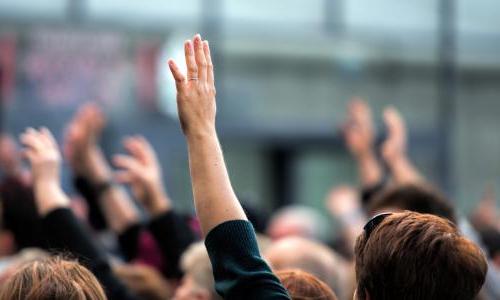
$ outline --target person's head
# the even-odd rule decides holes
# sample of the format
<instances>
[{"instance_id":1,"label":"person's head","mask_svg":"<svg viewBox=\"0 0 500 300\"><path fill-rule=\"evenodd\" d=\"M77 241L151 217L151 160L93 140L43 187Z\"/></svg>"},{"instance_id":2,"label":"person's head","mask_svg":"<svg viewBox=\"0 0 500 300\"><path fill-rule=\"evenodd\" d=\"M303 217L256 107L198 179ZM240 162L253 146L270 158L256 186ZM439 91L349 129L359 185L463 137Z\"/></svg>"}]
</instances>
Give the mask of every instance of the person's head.
<instances>
[{"instance_id":1,"label":"person's head","mask_svg":"<svg viewBox=\"0 0 500 300\"><path fill-rule=\"evenodd\" d=\"M321 243L298 237L288 237L275 242L264 252L264 256L267 260L274 271L278 271L292 269L300 269L313 275L324 282L342 298L347 298L353 291L352 285L353 269L338 255L329 248Z\"/></svg>"},{"instance_id":2,"label":"person's head","mask_svg":"<svg viewBox=\"0 0 500 300\"><path fill-rule=\"evenodd\" d=\"M43 250L36 248L25 248L13 255L5 257L0 260L0 287L14 274L22 267L29 263L33 262L33 261L46 259L50 257L49 253Z\"/></svg>"},{"instance_id":3,"label":"person's head","mask_svg":"<svg viewBox=\"0 0 500 300\"><path fill-rule=\"evenodd\" d=\"M176 300L210 300L221 299L217 294L214 288L214 281L211 263L207 251L203 242L199 242L190 246L183 255L181 259L181 267L184 273L181 284L176 290L174 298Z\"/></svg>"},{"instance_id":4,"label":"person's head","mask_svg":"<svg viewBox=\"0 0 500 300\"><path fill-rule=\"evenodd\" d=\"M492 263L498 268L500 268L500 232L497 228L487 227L489 228L484 228L479 231L481 238L481 240L488 252L488 255Z\"/></svg>"},{"instance_id":5,"label":"person's head","mask_svg":"<svg viewBox=\"0 0 500 300\"><path fill-rule=\"evenodd\" d=\"M358 238L355 248L355 256L357 288L356 300L368 300L404 299L411 300L421 299L436 300L441 299L472 300L479 292L484 282L487 271L487 263L484 255L478 247L459 233L455 225L448 220L433 215L410 212L377 215L368 222L363 233Z\"/></svg>"},{"instance_id":6,"label":"person's head","mask_svg":"<svg viewBox=\"0 0 500 300\"><path fill-rule=\"evenodd\" d=\"M160 273L153 268L146 265L138 264L126 264L122 265L117 265L112 268L117 277L133 292L142 299L147 300L155 300L170 299L172 293L172 289L169 283L164 279Z\"/></svg>"},{"instance_id":7,"label":"person's head","mask_svg":"<svg viewBox=\"0 0 500 300\"><path fill-rule=\"evenodd\" d=\"M288 292L289 295L292 300L307 300L311 299L320 300L337 300L335 293L323 282L313 275L298 269L292 269L290 270L284 270L276 272L276 275Z\"/></svg>"},{"instance_id":8,"label":"person's head","mask_svg":"<svg viewBox=\"0 0 500 300\"><path fill-rule=\"evenodd\" d=\"M25 265L10 277L0 289L0 300L22 299L28 300L105 300L106 298L104 291L96 278L90 271L75 261L67 260L57 257L51 257L51 258L33 261Z\"/></svg>"},{"instance_id":9,"label":"person's head","mask_svg":"<svg viewBox=\"0 0 500 300\"><path fill-rule=\"evenodd\" d=\"M369 206L367 211L371 215L375 215L380 212L391 211L403 211L407 210L427 214L431 214L445 218L456 224L456 218L454 208L450 202L442 193L430 186L426 185L420 185L410 184L408 185L400 185L392 187L378 194Z\"/></svg>"},{"instance_id":10,"label":"person's head","mask_svg":"<svg viewBox=\"0 0 500 300\"><path fill-rule=\"evenodd\" d=\"M309 207L298 205L294 205L285 207L277 211L272 217L268 226L267 233L271 239L276 240L284 237L295 236L300 236L317 240L321 240L326 237L328 230L328 220L321 214L317 211Z\"/></svg>"}]
</instances>

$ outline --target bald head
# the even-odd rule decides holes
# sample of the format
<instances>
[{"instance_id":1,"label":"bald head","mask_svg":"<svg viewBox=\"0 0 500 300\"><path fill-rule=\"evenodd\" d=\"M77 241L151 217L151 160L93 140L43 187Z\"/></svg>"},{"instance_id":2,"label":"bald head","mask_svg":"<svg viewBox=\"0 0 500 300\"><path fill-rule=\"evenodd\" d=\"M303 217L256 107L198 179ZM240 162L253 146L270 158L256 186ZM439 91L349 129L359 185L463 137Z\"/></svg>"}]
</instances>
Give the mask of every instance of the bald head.
<instances>
[{"instance_id":1,"label":"bald head","mask_svg":"<svg viewBox=\"0 0 500 300\"><path fill-rule=\"evenodd\" d=\"M264 255L274 270L300 269L314 275L331 287L341 299L348 295L351 292L351 288L346 288L349 284L353 275L353 268L337 254L326 246L320 243L300 237L288 237L275 242L265 251Z\"/></svg>"}]
</instances>

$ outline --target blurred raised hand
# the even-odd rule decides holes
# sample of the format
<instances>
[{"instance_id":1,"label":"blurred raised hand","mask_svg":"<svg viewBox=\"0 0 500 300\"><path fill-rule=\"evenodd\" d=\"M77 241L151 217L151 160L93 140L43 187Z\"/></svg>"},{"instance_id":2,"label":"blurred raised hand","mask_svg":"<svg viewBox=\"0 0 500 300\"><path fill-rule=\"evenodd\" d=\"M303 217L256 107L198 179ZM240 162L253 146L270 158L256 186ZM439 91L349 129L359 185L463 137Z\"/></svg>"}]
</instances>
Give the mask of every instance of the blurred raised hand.
<instances>
[{"instance_id":1,"label":"blurred raised hand","mask_svg":"<svg viewBox=\"0 0 500 300\"><path fill-rule=\"evenodd\" d=\"M406 125L399 112L393 107L389 107L384 110L383 117L386 127L387 133L387 137L381 147L382 156L387 163L403 159L406 159L407 145L407 132Z\"/></svg>"},{"instance_id":2,"label":"blurred raised hand","mask_svg":"<svg viewBox=\"0 0 500 300\"><path fill-rule=\"evenodd\" d=\"M423 178L410 160L407 154L407 130L406 125L399 111L393 107L389 107L384 110L383 116L387 132L387 137L381 147L382 156L390 170L394 181L398 184L413 184L422 182Z\"/></svg>"},{"instance_id":3,"label":"blurred raised hand","mask_svg":"<svg viewBox=\"0 0 500 300\"><path fill-rule=\"evenodd\" d=\"M90 205L91 209L95 207L94 215L102 215L97 210L101 211L105 218L108 224L114 232L121 233L133 224L138 223L139 215L133 203L124 189L114 183L113 178L113 172L98 143L103 129L106 124L106 119L104 114L97 105L90 103L82 106L77 112L66 128L64 143L64 154L75 176L83 178L90 183L95 191L97 191L97 199L86 199Z\"/></svg>"},{"instance_id":4,"label":"blurred raised hand","mask_svg":"<svg viewBox=\"0 0 500 300\"><path fill-rule=\"evenodd\" d=\"M34 192L38 211L41 216L48 214L52 210L62 207L67 207L69 204L69 200L60 187L60 172L61 156L59 152L57 144L53 136L48 129L44 128L37 130L29 127L20 137L21 143L25 146L24 154L31 165Z\"/></svg>"},{"instance_id":5,"label":"blurred raised hand","mask_svg":"<svg viewBox=\"0 0 500 300\"><path fill-rule=\"evenodd\" d=\"M382 169L378 162L374 149L375 133L371 109L366 102L356 97L348 104L347 119L343 127L343 132L346 145L356 161L358 165L358 170L362 187L371 187L380 183L382 179Z\"/></svg>"},{"instance_id":6,"label":"blurred raised hand","mask_svg":"<svg viewBox=\"0 0 500 300\"><path fill-rule=\"evenodd\" d=\"M145 138L141 136L127 137L123 144L129 155L115 155L113 159L115 166L122 169L115 177L118 182L129 184L136 198L148 211L152 216L160 215L171 208L171 202L165 191L162 181L162 175L161 168L153 148Z\"/></svg>"},{"instance_id":7,"label":"blurred raised hand","mask_svg":"<svg viewBox=\"0 0 500 300\"><path fill-rule=\"evenodd\" d=\"M500 215L498 211L497 204L495 189L494 188L494 184L490 183L485 186L485 189L481 198L472 212L470 216L471 221L474 226L478 229L482 229L493 228L500 230Z\"/></svg>"},{"instance_id":8,"label":"blurred raised hand","mask_svg":"<svg viewBox=\"0 0 500 300\"><path fill-rule=\"evenodd\" d=\"M348 246L346 249L351 254L353 254L354 247L356 239L362 231L363 227L366 222L366 217L363 210L358 190L348 185L342 185L333 188L326 197L325 205L332 217L340 223L341 227L341 232Z\"/></svg>"},{"instance_id":9,"label":"blurred raised hand","mask_svg":"<svg viewBox=\"0 0 500 300\"><path fill-rule=\"evenodd\" d=\"M373 147L375 136L375 132L373 124L372 113L370 108L366 102L358 98L354 98L348 105L347 120L344 126L344 135L347 147L354 156L358 157L372 154L374 149Z\"/></svg>"},{"instance_id":10,"label":"blurred raised hand","mask_svg":"<svg viewBox=\"0 0 500 300\"><path fill-rule=\"evenodd\" d=\"M359 192L354 188L350 186L346 185L342 185L334 188L330 191L326 199L325 205L328 210L332 216L338 216L349 215L358 212L362 209L359 197Z\"/></svg>"},{"instance_id":11,"label":"blurred raised hand","mask_svg":"<svg viewBox=\"0 0 500 300\"><path fill-rule=\"evenodd\" d=\"M91 103L83 105L78 111L67 127L63 146L64 154L72 169L77 175L84 176L90 178L97 183L111 180L112 173L106 160L98 144L101 133L106 123L105 116L97 105Z\"/></svg>"}]
</instances>

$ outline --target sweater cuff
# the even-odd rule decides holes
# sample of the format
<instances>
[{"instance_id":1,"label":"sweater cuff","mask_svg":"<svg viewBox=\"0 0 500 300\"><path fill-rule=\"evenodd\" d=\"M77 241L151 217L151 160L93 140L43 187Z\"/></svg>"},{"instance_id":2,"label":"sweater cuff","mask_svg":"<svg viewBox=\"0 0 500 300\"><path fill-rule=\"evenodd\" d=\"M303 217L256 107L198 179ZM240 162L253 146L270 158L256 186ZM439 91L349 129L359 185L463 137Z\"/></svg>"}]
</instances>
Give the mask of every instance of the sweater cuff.
<instances>
[{"instance_id":1,"label":"sweater cuff","mask_svg":"<svg viewBox=\"0 0 500 300\"><path fill-rule=\"evenodd\" d=\"M222 256L226 256L230 253L238 257L242 257L250 255L252 256L259 252L258 246L254 229L250 222L245 220L231 220L218 225L208 233L205 240L205 244L208 252L211 259L216 259Z\"/></svg>"}]
</instances>

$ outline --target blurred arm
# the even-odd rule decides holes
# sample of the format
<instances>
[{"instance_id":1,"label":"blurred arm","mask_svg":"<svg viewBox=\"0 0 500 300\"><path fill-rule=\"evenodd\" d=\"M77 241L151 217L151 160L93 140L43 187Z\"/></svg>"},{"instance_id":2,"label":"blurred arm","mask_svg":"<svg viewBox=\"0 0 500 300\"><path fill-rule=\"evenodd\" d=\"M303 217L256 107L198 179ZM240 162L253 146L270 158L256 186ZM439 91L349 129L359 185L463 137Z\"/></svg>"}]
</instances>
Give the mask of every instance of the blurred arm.
<instances>
[{"instance_id":1,"label":"blurred arm","mask_svg":"<svg viewBox=\"0 0 500 300\"><path fill-rule=\"evenodd\" d=\"M49 248L61 251L68 251L79 258L80 262L88 267L95 275L103 285L109 299L135 299L112 273L104 252L93 241L88 231L77 219L69 207L69 199L60 186L60 157L55 140L50 132L46 129L37 130L29 129L21 136L21 141L26 147L25 153L32 167L34 191L38 212L42 218L42 224Z\"/></svg>"},{"instance_id":2,"label":"blurred arm","mask_svg":"<svg viewBox=\"0 0 500 300\"><path fill-rule=\"evenodd\" d=\"M195 236L185 219L174 210L172 203L166 192L163 184L161 168L153 148L145 138L141 136L135 136L125 139L124 145L129 154L127 155L116 155L114 158L114 164L122 170L116 176L119 182L126 183L130 185L138 202L145 208L152 217L149 228L162 252L164 258L166 259L167 265L165 272L166 276L170 278L179 278L183 276L179 265L182 254L191 243L195 241Z\"/></svg>"},{"instance_id":3,"label":"blurred arm","mask_svg":"<svg viewBox=\"0 0 500 300\"><path fill-rule=\"evenodd\" d=\"M65 154L75 175L76 174L84 180L88 189L86 193L87 199L90 209L99 209L100 212L91 211L91 215L99 217L103 215L107 223L114 232L118 234L122 233L130 227L139 223L139 215L134 205L123 188L113 182L113 175L110 167L97 143L97 140L105 124L104 116L98 107L92 104L87 104L80 109L70 124L66 133L65 146Z\"/></svg>"}]
</instances>

